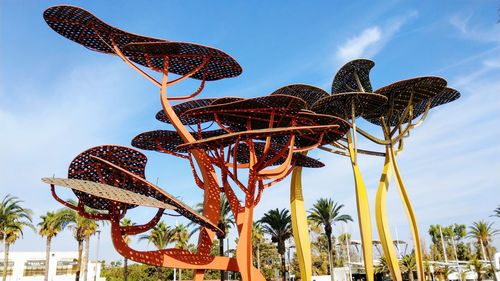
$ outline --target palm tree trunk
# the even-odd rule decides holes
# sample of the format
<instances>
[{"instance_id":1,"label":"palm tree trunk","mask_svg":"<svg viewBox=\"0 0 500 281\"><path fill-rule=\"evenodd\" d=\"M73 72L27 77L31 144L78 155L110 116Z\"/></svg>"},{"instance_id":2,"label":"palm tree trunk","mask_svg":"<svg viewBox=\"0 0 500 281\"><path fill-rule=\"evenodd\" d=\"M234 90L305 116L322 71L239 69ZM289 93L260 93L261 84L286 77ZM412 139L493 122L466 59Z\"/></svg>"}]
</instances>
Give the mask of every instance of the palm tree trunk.
<instances>
[{"instance_id":1,"label":"palm tree trunk","mask_svg":"<svg viewBox=\"0 0 500 281\"><path fill-rule=\"evenodd\" d=\"M219 254L220 256L224 256L224 238L219 238ZM225 272L226 271L222 270L220 272L220 279L221 281L225 281Z\"/></svg>"},{"instance_id":2,"label":"palm tree trunk","mask_svg":"<svg viewBox=\"0 0 500 281\"><path fill-rule=\"evenodd\" d=\"M83 277L83 281L87 281L88 273L89 254L89 250L90 246L89 247L90 237L86 237L85 240L85 249L83 257L82 267Z\"/></svg>"},{"instance_id":3,"label":"palm tree trunk","mask_svg":"<svg viewBox=\"0 0 500 281\"><path fill-rule=\"evenodd\" d=\"M52 237L51 236L47 236L46 243L46 250L45 267L45 272L44 281L48 281L49 271L50 257L51 245L51 241Z\"/></svg>"},{"instance_id":4,"label":"palm tree trunk","mask_svg":"<svg viewBox=\"0 0 500 281\"><path fill-rule=\"evenodd\" d=\"M159 281L162 280L162 267L157 267L158 271L157 270L158 278Z\"/></svg>"},{"instance_id":5,"label":"palm tree trunk","mask_svg":"<svg viewBox=\"0 0 500 281\"><path fill-rule=\"evenodd\" d=\"M489 262L492 270L493 270L493 277L495 281L499 281L496 275L495 265L494 264L491 258L490 251L488 247L487 243L485 243L486 245L484 246L487 256Z\"/></svg>"},{"instance_id":6,"label":"palm tree trunk","mask_svg":"<svg viewBox=\"0 0 500 281\"><path fill-rule=\"evenodd\" d=\"M7 276L8 264L8 263L9 246L10 246L6 241L5 236L4 234L3 244L4 242L4 261L3 276L2 280L5 281L6 281Z\"/></svg>"},{"instance_id":7,"label":"palm tree trunk","mask_svg":"<svg viewBox=\"0 0 500 281\"><path fill-rule=\"evenodd\" d=\"M80 279L80 275L82 264L82 260L83 244L83 240L78 240L78 261L77 270L75 278L76 281L79 281Z\"/></svg>"},{"instance_id":8,"label":"palm tree trunk","mask_svg":"<svg viewBox=\"0 0 500 281\"><path fill-rule=\"evenodd\" d=\"M124 264L123 277L124 281L127 281L128 269L128 260L125 256L124 258Z\"/></svg>"},{"instance_id":9,"label":"palm tree trunk","mask_svg":"<svg viewBox=\"0 0 500 281\"><path fill-rule=\"evenodd\" d=\"M413 271L411 268L408 272L409 279L410 281L414 281Z\"/></svg>"},{"instance_id":10,"label":"palm tree trunk","mask_svg":"<svg viewBox=\"0 0 500 281\"><path fill-rule=\"evenodd\" d=\"M285 254L279 254L281 255L282 271L282 281L286 281L286 267Z\"/></svg>"},{"instance_id":11,"label":"palm tree trunk","mask_svg":"<svg viewBox=\"0 0 500 281\"><path fill-rule=\"evenodd\" d=\"M260 242L257 242L257 248L256 252L257 262L257 269L261 270L260 269L261 265L260 260L260 245L258 243Z\"/></svg>"},{"instance_id":12,"label":"palm tree trunk","mask_svg":"<svg viewBox=\"0 0 500 281\"><path fill-rule=\"evenodd\" d=\"M334 281L333 264L333 258L332 251L333 253L332 246L331 231L325 230L325 232L327 236L328 251L329 263L329 273L331 277L331 280Z\"/></svg>"}]
</instances>

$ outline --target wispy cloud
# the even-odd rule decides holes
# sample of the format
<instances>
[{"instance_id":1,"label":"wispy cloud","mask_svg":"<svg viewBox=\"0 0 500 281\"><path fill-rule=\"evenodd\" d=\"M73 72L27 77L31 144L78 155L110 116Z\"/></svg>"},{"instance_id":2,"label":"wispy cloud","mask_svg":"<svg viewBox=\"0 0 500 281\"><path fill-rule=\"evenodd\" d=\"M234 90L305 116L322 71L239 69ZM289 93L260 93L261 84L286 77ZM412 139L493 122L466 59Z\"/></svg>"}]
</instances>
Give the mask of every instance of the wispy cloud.
<instances>
[{"instance_id":1,"label":"wispy cloud","mask_svg":"<svg viewBox=\"0 0 500 281\"><path fill-rule=\"evenodd\" d=\"M488 25L484 25L472 24L471 21L474 15L472 14L465 15L463 14L454 14L448 19L448 23L457 31L459 36L464 39L476 41L481 42L500 42L500 25L493 22Z\"/></svg>"},{"instance_id":2,"label":"wispy cloud","mask_svg":"<svg viewBox=\"0 0 500 281\"><path fill-rule=\"evenodd\" d=\"M403 25L418 15L418 11L412 11L402 16L389 19L381 25L376 25L368 27L361 31L359 34L349 38L337 48L335 55L335 59L341 63L360 57L367 57L369 58L375 56L396 33L400 30Z\"/></svg>"}]
</instances>

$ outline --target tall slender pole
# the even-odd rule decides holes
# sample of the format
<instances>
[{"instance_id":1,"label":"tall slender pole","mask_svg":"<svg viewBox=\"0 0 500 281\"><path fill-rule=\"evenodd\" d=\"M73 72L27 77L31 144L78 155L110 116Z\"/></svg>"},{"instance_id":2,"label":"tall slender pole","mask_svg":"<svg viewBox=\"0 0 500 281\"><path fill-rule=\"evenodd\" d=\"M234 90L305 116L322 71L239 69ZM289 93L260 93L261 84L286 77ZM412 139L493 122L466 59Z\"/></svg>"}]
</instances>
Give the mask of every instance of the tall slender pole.
<instances>
[{"instance_id":1,"label":"tall slender pole","mask_svg":"<svg viewBox=\"0 0 500 281\"><path fill-rule=\"evenodd\" d=\"M481 239L480 242L480 243L482 251L483 260L487 260L485 250L484 245Z\"/></svg>"},{"instance_id":2,"label":"tall slender pole","mask_svg":"<svg viewBox=\"0 0 500 281\"><path fill-rule=\"evenodd\" d=\"M448 262L448 260L446 252L445 243L442 230L441 226L439 224L439 227L441 239L442 246L443 250L443 253L445 260L446 265Z\"/></svg>"},{"instance_id":3,"label":"tall slender pole","mask_svg":"<svg viewBox=\"0 0 500 281\"><path fill-rule=\"evenodd\" d=\"M94 281L97 281L97 269L99 261L99 253L100 235L101 231L99 230L97 230L97 239L96 256L96 260L94 272Z\"/></svg>"},{"instance_id":4,"label":"tall slender pole","mask_svg":"<svg viewBox=\"0 0 500 281\"><path fill-rule=\"evenodd\" d=\"M347 263L349 275L349 281L353 280L352 279L351 261L350 256L350 251L349 246L350 248L349 240L350 240L347 234L345 228L346 230L346 224L345 222L343 226L346 239L346 245L347 259L348 263Z\"/></svg>"},{"instance_id":5,"label":"tall slender pole","mask_svg":"<svg viewBox=\"0 0 500 281\"><path fill-rule=\"evenodd\" d=\"M461 281L462 279L460 266L459 264L457 252L456 245L453 235L451 237L453 249L454 249L454 253L456 262L457 270L459 276L459 280Z\"/></svg>"},{"instance_id":6,"label":"tall slender pole","mask_svg":"<svg viewBox=\"0 0 500 281\"><path fill-rule=\"evenodd\" d=\"M396 242L396 246L395 244L397 251L397 255L400 260L401 258L401 252L399 248L399 238L398 233L397 226L395 226L395 230Z\"/></svg>"}]
</instances>

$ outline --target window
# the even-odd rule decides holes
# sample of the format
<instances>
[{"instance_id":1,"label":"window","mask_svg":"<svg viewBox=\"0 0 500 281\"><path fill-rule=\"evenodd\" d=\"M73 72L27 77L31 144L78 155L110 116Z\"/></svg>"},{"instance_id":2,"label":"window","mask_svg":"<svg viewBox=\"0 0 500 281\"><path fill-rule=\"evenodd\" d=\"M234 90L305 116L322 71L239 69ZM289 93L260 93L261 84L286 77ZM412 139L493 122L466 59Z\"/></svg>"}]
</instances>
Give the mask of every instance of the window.
<instances>
[{"instance_id":1,"label":"window","mask_svg":"<svg viewBox=\"0 0 500 281\"><path fill-rule=\"evenodd\" d=\"M62 259L57 262L56 275L72 275L76 274L77 270L78 270L77 267L78 264L76 260L70 259Z\"/></svg>"},{"instance_id":2,"label":"window","mask_svg":"<svg viewBox=\"0 0 500 281\"><path fill-rule=\"evenodd\" d=\"M14 264L14 262L12 261L8 261L7 266L7 276L12 275ZM0 276L3 275L4 265L3 258L1 262L0 260Z\"/></svg>"},{"instance_id":3,"label":"window","mask_svg":"<svg viewBox=\"0 0 500 281\"><path fill-rule=\"evenodd\" d=\"M45 267L46 261L44 260L29 260L25 262L24 267L24 271L23 276L33 276L44 275L45 271Z\"/></svg>"}]
</instances>

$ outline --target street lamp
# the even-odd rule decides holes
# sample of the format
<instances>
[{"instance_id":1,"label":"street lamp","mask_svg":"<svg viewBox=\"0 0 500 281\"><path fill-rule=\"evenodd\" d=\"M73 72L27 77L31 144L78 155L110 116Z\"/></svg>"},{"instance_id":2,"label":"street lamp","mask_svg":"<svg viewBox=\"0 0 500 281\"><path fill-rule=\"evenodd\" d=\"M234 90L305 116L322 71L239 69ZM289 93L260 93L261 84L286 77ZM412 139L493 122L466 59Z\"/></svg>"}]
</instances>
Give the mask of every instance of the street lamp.
<instances>
[{"instance_id":1,"label":"street lamp","mask_svg":"<svg viewBox=\"0 0 500 281\"><path fill-rule=\"evenodd\" d=\"M94 266L94 281L97 281L97 265L99 262L99 250L100 238L101 230L97 230L97 238L96 255L96 262Z\"/></svg>"}]
</instances>

